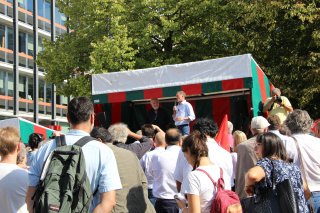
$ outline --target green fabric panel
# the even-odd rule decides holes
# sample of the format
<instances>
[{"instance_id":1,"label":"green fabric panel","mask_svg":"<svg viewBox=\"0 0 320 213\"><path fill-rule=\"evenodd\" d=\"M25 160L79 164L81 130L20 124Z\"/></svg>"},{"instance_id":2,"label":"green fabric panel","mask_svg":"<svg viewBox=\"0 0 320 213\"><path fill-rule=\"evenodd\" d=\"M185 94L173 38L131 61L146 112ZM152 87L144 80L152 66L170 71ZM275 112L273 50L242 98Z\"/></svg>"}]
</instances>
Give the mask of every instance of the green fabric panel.
<instances>
[{"instance_id":1,"label":"green fabric panel","mask_svg":"<svg viewBox=\"0 0 320 213\"><path fill-rule=\"evenodd\" d=\"M50 136L51 136L54 131L49 129L46 129L47 140Z\"/></svg>"},{"instance_id":2,"label":"green fabric panel","mask_svg":"<svg viewBox=\"0 0 320 213\"><path fill-rule=\"evenodd\" d=\"M212 99L203 99L201 100L196 100L195 103L195 110L196 118L206 118L213 119L213 112Z\"/></svg>"},{"instance_id":3,"label":"green fabric panel","mask_svg":"<svg viewBox=\"0 0 320 213\"><path fill-rule=\"evenodd\" d=\"M269 81L266 75L264 75L265 89L266 87L267 98L270 97L270 91L271 93L270 88Z\"/></svg>"},{"instance_id":4,"label":"green fabric panel","mask_svg":"<svg viewBox=\"0 0 320 213\"><path fill-rule=\"evenodd\" d=\"M34 133L34 125L30 123L19 120L19 122L21 138L23 142L24 143L28 143L29 137L30 134Z\"/></svg>"},{"instance_id":5,"label":"green fabric panel","mask_svg":"<svg viewBox=\"0 0 320 213\"><path fill-rule=\"evenodd\" d=\"M172 117L173 111L174 101L170 102L167 102L161 103L161 107L166 110L170 119L170 124L169 128L173 128L175 127L173 118Z\"/></svg>"},{"instance_id":6,"label":"green fabric panel","mask_svg":"<svg viewBox=\"0 0 320 213\"><path fill-rule=\"evenodd\" d=\"M126 102L122 102L121 105L121 121L122 123L126 123L130 128L131 124L130 126L131 123L131 113L130 104L132 103Z\"/></svg>"},{"instance_id":7,"label":"green fabric panel","mask_svg":"<svg viewBox=\"0 0 320 213\"><path fill-rule=\"evenodd\" d=\"M257 66L253 59L251 59L252 81L253 79L252 97L253 113L253 117L258 116L263 116L262 108L263 108L262 98L261 93L258 76L257 70Z\"/></svg>"},{"instance_id":8,"label":"green fabric panel","mask_svg":"<svg viewBox=\"0 0 320 213\"><path fill-rule=\"evenodd\" d=\"M108 103L108 94L102 94L100 95L93 95L92 98L94 104L99 104Z\"/></svg>"},{"instance_id":9,"label":"green fabric panel","mask_svg":"<svg viewBox=\"0 0 320 213\"><path fill-rule=\"evenodd\" d=\"M231 118L229 118L233 125L233 131L239 130L244 132L245 133L247 132L250 119L247 115L247 117L241 117L237 115L237 107L240 107L235 104L238 100L245 100L246 104L247 102L248 104L247 95L242 95L238 96L234 96L230 97L230 112ZM248 105L246 105L246 109L248 109Z\"/></svg>"},{"instance_id":10,"label":"green fabric panel","mask_svg":"<svg viewBox=\"0 0 320 213\"><path fill-rule=\"evenodd\" d=\"M166 87L162 88L163 93L163 97L175 97L177 92L180 91L181 91L181 86L176 86L172 87Z\"/></svg>"},{"instance_id":11,"label":"green fabric panel","mask_svg":"<svg viewBox=\"0 0 320 213\"><path fill-rule=\"evenodd\" d=\"M145 99L144 98L144 94L143 90L138 90L136 91L132 91L126 92L126 101L139 100Z\"/></svg>"},{"instance_id":12,"label":"green fabric panel","mask_svg":"<svg viewBox=\"0 0 320 213\"><path fill-rule=\"evenodd\" d=\"M222 84L222 82L220 81L216 82L212 82L204 83L201 84L202 89L202 93L207 93L216 92L223 91Z\"/></svg>"},{"instance_id":13,"label":"green fabric panel","mask_svg":"<svg viewBox=\"0 0 320 213\"><path fill-rule=\"evenodd\" d=\"M244 89L245 88L253 88L253 84L251 76L250 78L243 78Z\"/></svg>"}]
</instances>

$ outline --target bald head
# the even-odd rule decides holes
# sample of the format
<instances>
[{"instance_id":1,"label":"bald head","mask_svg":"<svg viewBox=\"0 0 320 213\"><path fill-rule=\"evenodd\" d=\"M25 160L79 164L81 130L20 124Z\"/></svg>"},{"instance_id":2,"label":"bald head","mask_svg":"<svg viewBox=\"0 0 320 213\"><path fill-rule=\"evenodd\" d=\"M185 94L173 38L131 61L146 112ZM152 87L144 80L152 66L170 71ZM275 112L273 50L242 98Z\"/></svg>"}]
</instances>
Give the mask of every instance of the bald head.
<instances>
[{"instance_id":1,"label":"bald head","mask_svg":"<svg viewBox=\"0 0 320 213\"><path fill-rule=\"evenodd\" d=\"M319 121L316 125L315 132L315 137L320 138L320 123Z\"/></svg>"},{"instance_id":2,"label":"bald head","mask_svg":"<svg viewBox=\"0 0 320 213\"><path fill-rule=\"evenodd\" d=\"M165 133L163 132L158 132L155 137L155 143L156 147L164 147L166 146L165 137Z\"/></svg>"}]
</instances>

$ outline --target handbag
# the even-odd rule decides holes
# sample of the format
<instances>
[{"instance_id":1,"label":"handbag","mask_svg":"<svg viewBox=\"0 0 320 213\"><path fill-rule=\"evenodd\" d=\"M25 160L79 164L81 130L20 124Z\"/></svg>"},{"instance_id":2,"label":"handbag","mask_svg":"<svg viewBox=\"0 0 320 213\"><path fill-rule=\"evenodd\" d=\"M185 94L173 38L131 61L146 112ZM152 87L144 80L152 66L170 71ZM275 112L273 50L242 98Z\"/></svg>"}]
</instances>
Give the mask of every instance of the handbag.
<instances>
[{"instance_id":1,"label":"handbag","mask_svg":"<svg viewBox=\"0 0 320 213\"><path fill-rule=\"evenodd\" d=\"M302 160L302 156L298 142L296 138L292 136L293 140L294 139L298 152L298 154L300 162L302 172L304 180L305 180L307 187L307 192L305 192L305 197L307 202L308 201L310 197L310 204L307 204L308 208L310 212L311 213L315 213L315 211L313 206L312 197L311 199L312 194L308 186L307 180L305 172L304 165Z\"/></svg>"},{"instance_id":2,"label":"handbag","mask_svg":"<svg viewBox=\"0 0 320 213\"><path fill-rule=\"evenodd\" d=\"M294 213L298 213L299 209L298 200L295 193L290 180L287 179L280 183L275 186L275 176L273 176L272 183L272 188L269 189L257 196L257 195L247 198L241 201L242 208L244 213L278 213L283 212ZM274 169L274 164L272 160L271 161Z\"/></svg>"}]
</instances>

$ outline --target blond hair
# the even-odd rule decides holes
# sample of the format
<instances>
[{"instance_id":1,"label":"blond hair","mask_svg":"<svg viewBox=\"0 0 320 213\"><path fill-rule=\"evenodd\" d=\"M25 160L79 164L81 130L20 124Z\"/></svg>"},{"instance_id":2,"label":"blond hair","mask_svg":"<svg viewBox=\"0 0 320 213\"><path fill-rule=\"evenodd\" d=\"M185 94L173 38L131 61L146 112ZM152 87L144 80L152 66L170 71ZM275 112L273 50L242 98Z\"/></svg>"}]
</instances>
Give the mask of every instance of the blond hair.
<instances>
[{"instance_id":1,"label":"blond hair","mask_svg":"<svg viewBox=\"0 0 320 213\"><path fill-rule=\"evenodd\" d=\"M234 142L233 144L233 148L234 152L237 152L237 145L242 142L247 140L247 138L244 132L238 130L234 132L233 135Z\"/></svg>"},{"instance_id":2,"label":"blond hair","mask_svg":"<svg viewBox=\"0 0 320 213\"><path fill-rule=\"evenodd\" d=\"M21 142L20 135L20 134L17 128L13 126L6 126L8 127L0 128L0 154L1 156L5 156L11 153L16 149L18 144Z\"/></svg>"}]
</instances>

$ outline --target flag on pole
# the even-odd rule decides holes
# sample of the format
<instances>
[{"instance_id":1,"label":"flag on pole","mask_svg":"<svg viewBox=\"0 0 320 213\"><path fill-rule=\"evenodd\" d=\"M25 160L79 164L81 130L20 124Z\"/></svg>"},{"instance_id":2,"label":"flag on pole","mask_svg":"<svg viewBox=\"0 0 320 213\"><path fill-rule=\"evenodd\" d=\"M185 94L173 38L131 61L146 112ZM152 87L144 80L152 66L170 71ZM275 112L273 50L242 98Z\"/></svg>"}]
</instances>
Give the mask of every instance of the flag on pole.
<instances>
[{"instance_id":1,"label":"flag on pole","mask_svg":"<svg viewBox=\"0 0 320 213\"><path fill-rule=\"evenodd\" d=\"M229 152L230 152L230 146L228 132L228 118L227 114L226 114L220 126L218 136L217 134L216 142L223 148Z\"/></svg>"}]
</instances>

